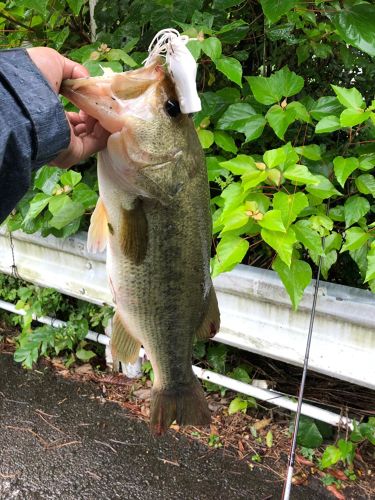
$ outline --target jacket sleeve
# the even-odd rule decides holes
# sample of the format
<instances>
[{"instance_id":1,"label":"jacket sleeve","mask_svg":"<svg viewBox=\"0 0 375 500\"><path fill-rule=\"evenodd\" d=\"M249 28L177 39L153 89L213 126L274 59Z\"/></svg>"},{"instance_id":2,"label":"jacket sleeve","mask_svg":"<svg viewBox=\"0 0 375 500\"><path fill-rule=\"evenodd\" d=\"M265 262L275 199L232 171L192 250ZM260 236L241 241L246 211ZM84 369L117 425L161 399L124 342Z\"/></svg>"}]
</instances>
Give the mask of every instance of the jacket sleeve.
<instances>
[{"instance_id":1,"label":"jacket sleeve","mask_svg":"<svg viewBox=\"0 0 375 500\"><path fill-rule=\"evenodd\" d=\"M27 51L22 49L0 51L0 223L3 221L27 191L30 185L32 171L54 159L62 150L67 148L70 142L70 129L62 106L58 97L41 74L28 55Z\"/></svg>"}]
</instances>

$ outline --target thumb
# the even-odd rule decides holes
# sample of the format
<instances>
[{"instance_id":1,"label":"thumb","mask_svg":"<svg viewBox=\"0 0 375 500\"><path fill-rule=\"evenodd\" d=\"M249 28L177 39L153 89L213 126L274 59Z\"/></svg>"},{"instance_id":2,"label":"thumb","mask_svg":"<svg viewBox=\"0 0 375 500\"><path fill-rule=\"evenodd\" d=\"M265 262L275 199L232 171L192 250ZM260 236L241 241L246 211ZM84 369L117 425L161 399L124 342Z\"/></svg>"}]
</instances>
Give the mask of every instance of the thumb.
<instances>
[{"instance_id":1,"label":"thumb","mask_svg":"<svg viewBox=\"0 0 375 500\"><path fill-rule=\"evenodd\" d=\"M80 64L65 57L63 57L63 70L62 79L70 79L83 78L89 76L89 72L85 67Z\"/></svg>"}]
</instances>

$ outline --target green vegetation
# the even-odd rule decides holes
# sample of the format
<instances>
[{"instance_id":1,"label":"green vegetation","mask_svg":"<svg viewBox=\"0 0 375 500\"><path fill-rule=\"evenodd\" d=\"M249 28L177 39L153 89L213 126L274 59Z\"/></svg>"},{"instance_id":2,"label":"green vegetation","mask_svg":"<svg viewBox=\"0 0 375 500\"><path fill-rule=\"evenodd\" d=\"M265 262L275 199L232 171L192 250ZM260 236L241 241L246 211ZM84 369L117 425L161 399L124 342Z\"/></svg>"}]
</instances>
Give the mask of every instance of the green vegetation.
<instances>
[{"instance_id":1,"label":"green vegetation","mask_svg":"<svg viewBox=\"0 0 375 500\"><path fill-rule=\"evenodd\" d=\"M77 360L88 361L97 354L86 347L88 343L84 340L89 329L93 328L100 333L113 315L113 310L109 307L100 307L80 300L69 298L50 288L42 288L22 281L13 277L0 274L0 299L14 303L17 309L26 311L24 316L12 315L12 323L21 327L21 333L17 338L17 346L14 357L16 361L22 363L24 368L31 369L41 356L62 356L67 367ZM66 326L58 328L50 325L36 326L33 320L38 317L47 316L54 318L57 316L66 322ZM100 349L100 345L93 345L93 349Z\"/></svg>"},{"instance_id":2,"label":"green vegetation","mask_svg":"<svg viewBox=\"0 0 375 500\"><path fill-rule=\"evenodd\" d=\"M193 38L188 45L199 64L198 82L203 108L194 118L200 140L206 152L208 172L212 190L212 210L214 225L215 251L212 261L213 276L231 269L241 262L273 268L279 275L296 310L321 256L323 277L328 280L343 259L352 259L359 279L346 277L347 282L375 289L374 197L375 179L373 173L375 162L373 81L374 75L375 10L371 2L344 1L279 2L277 10L272 1L200 0L186 3L179 0L167 0L112 2L101 0L96 7L97 39L91 44L88 1L43 0L31 3L27 0L8 1L0 4L0 29L4 29L0 39L2 46L19 46L23 43L49 45L84 64L93 75L101 74L104 66L120 72L139 66L145 57L148 43L160 28L174 27ZM35 175L33 188L6 222L9 228L64 237L87 227L87 216L95 206L97 189L93 167L90 163L77 167L79 172L63 173L55 168L45 167Z\"/></svg>"}]
</instances>

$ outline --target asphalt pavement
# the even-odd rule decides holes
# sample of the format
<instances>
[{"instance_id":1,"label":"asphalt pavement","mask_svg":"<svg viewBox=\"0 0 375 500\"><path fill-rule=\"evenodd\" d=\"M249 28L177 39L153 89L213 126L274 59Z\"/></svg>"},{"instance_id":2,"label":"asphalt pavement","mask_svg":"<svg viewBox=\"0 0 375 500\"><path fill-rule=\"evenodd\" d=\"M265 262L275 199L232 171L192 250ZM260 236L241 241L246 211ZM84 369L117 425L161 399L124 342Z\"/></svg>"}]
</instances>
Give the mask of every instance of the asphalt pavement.
<instances>
[{"instance_id":1,"label":"asphalt pavement","mask_svg":"<svg viewBox=\"0 0 375 500\"><path fill-rule=\"evenodd\" d=\"M223 449L214 450L171 430L160 439L152 436L147 425L116 404L104 401L96 384L70 381L56 375L48 369L27 372L14 363L10 354L0 354L0 499L42 500L46 499L79 500L126 499L143 500L164 499L208 500L231 499L264 500L281 498L282 480L269 471L256 467L252 471L245 463L227 455ZM315 479L306 487L294 487L292 497L297 500L333 498Z\"/></svg>"}]
</instances>

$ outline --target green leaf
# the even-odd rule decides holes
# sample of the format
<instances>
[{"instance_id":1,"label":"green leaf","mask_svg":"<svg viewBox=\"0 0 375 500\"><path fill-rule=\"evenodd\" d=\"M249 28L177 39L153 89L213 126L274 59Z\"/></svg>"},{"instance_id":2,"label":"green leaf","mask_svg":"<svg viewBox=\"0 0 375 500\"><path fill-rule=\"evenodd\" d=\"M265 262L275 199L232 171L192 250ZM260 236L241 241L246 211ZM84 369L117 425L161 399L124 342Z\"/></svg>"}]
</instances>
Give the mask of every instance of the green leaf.
<instances>
[{"instance_id":1,"label":"green leaf","mask_svg":"<svg viewBox=\"0 0 375 500\"><path fill-rule=\"evenodd\" d=\"M240 367L236 367L232 372L227 375L231 376L229 377L242 382L249 384L251 383L251 379L246 369Z\"/></svg>"},{"instance_id":2,"label":"green leaf","mask_svg":"<svg viewBox=\"0 0 375 500\"><path fill-rule=\"evenodd\" d=\"M332 250L338 250L341 248L342 242L342 235L336 232L333 232L326 237L325 238L325 251L328 252Z\"/></svg>"},{"instance_id":3,"label":"green leaf","mask_svg":"<svg viewBox=\"0 0 375 500\"><path fill-rule=\"evenodd\" d=\"M340 123L342 127L353 127L367 120L371 116L371 111L365 111L361 109L355 109L349 108L351 109L346 109L341 113L340 118Z\"/></svg>"},{"instance_id":4,"label":"green leaf","mask_svg":"<svg viewBox=\"0 0 375 500\"><path fill-rule=\"evenodd\" d=\"M259 0L261 4L263 11L265 15L268 19L270 23L274 23L277 21L285 14L295 7L299 0Z\"/></svg>"},{"instance_id":5,"label":"green leaf","mask_svg":"<svg viewBox=\"0 0 375 500\"><path fill-rule=\"evenodd\" d=\"M223 56L219 59L214 61L216 66L217 70L224 74L229 79L237 84L242 88L242 66L240 62L235 58L226 56Z\"/></svg>"},{"instance_id":6,"label":"green leaf","mask_svg":"<svg viewBox=\"0 0 375 500\"><path fill-rule=\"evenodd\" d=\"M297 441L299 445L309 448L317 448L323 443L323 438L314 420L308 417L302 415L300 421L299 429L297 436Z\"/></svg>"},{"instance_id":7,"label":"green leaf","mask_svg":"<svg viewBox=\"0 0 375 500\"><path fill-rule=\"evenodd\" d=\"M258 222L261 227L271 230L277 231L286 232L286 228L285 227L282 219L282 215L280 210L270 210L264 214L263 219Z\"/></svg>"},{"instance_id":8,"label":"green leaf","mask_svg":"<svg viewBox=\"0 0 375 500\"><path fill-rule=\"evenodd\" d=\"M279 102L283 96L286 97L291 96L299 92L303 88L304 82L303 78L292 72L286 66L269 77L246 77L252 92L256 100L262 104L269 105Z\"/></svg>"},{"instance_id":9,"label":"green leaf","mask_svg":"<svg viewBox=\"0 0 375 500\"><path fill-rule=\"evenodd\" d=\"M260 77L251 76L253 77L245 77L248 82L255 99L259 102L266 105L270 105L280 101L282 96L280 89L274 87L273 83L270 78L263 77L259 76Z\"/></svg>"},{"instance_id":10,"label":"green leaf","mask_svg":"<svg viewBox=\"0 0 375 500\"><path fill-rule=\"evenodd\" d=\"M206 161L208 176L208 180L210 181L214 181L217 177L221 176L226 177L229 173L227 169L223 168L220 164L220 160L216 157L206 157Z\"/></svg>"},{"instance_id":11,"label":"green leaf","mask_svg":"<svg viewBox=\"0 0 375 500\"><path fill-rule=\"evenodd\" d=\"M231 7L241 4L244 1L242 0L214 0L213 4L213 8L217 9L218 10L225 10Z\"/></svg>"},{"instance_id":12,"label":"green leaf","mask_svg":"<svg viewBox=\"0 0 375 500\"><path fill-rule=\"evenodd\" d=\"M354 46L373 57L375 56L375 32L374 28L375 24L375 13L373 4L366 2L355 4L345 3L344 8L340 10L331 17L338 33L345 42Z\"/></svg>"},{"instance_id":13,"label":"green leaf","mask_svg":"<svg viewBox=\"0 0 375 500\"><path fill-rule=\"evenodd\" d=\"M346 230L345 235L345 242L341 249L341 253L347 250L356 250L363 246L367 241L369 237L368 233L361 228L356 226Z\"/></svg>"},{"instance_id":14,"label":"green leaf","mask_svg":"<svg viewBox=\"0 0 375 500\"><path fill-rule=\"evenodd\" d=\"M303 165L296 164L288 167L284 172L284 176L285 178L296 182L301 183L308 185L315 184L315 185L319 184L319 180L316 175L311 174L307 167Z\"/></svg>"},{"instance_id":15,"label":"green leaf","mask_svg":"<svg viewBox=\"0 0 375 500\"><path fill-rule=\"evenodd\" d=\"M70 34L70 30L67 26L57 32L48 32L48 36L51 42L52 40L53 42L53 47L57 50L59 50L63 45L66 40Z\"/></svg>"},{"instance_id":16,"label":"green leaf","mask_svg":"<svg viewBox=\"0 0 375 500\"><path fill-rule=\"evenodd\" d=\"M341 453L341 460L349 465L352 464L354 458L355 452L355 445L351 441L347 441L343 439L339 439L338 443L337 444L339 449Z\"/></svg>"},{"instance_id":17,"label":"green leaf","mask_svg":"<svg viewBox=\"0 0 375 500\"><path fill-rule=\"evenodd\" d=\"M245 134L246 138L246 142L258 138L262 133L266 122L263 115L256 114L255 110L248 104L244 103L237 103L229 106L217 123L217 128L224 130L234 130Z\"/></svg>"},{"instance_id":18,"label":"green leaf","mask_svg":"<svg viewBox=\"0 0 375 500\"><path fill-rule=\"evenodd\" d=\"M79 13L84 3L84 0L67 0L68 5L72 11L75 16L77 16Z\"/></svg>"},{"instance_id":19,"label":"green leaf","mask_svg":"<svg viewBox=\"0 0 375 500\"><path fill-rule=\"evenodd\" d=\"M369 174L362 174L355 179L355 181L357 188L361 193L366 194L371 194L374 198L375 196L375 178L373 175Z\"/></svg>"},{"instance_id":20,"label":"green leaf","mask_svg":"<svg viewBox=\"0 0 375 500\"><path fill-rule=\"evenodd\" d=\"M132 68L138 66L137 62L131 57L128 53L121 49L112 49L107 53L106 54L106 58L110 61L121 61L128 66Z\"/></svg>"},{"instance_id":21,"label":"green leaf","mask_svg":"<svg viewBox=\"0 0 375 500\"><path fill-rule=\"evenodd\" d=\"M109 68L116 73L123 72L123 67L121 63L117 61L97 61L89 60L84 62L84 66L89 70L90 76L102 76L104 72L103 69L105 68Z\"/></svg>"},{"instance_id":22,"label":"green leaf","mask_svg":"<svg viewBox=\"0 0 375 500\"><path fill-rule=\"evenodd\" d=\"M232 210L242 203L244 197L244 193L241 184L238 182L233 182L223 190L221 194L221 198L225 200L223 213L225 214L228 210Z\"/></svg>"},{"instance_id":23,"label":"green leaf","mask_svg":"<svg viewBox=\"0 0 375 500\"><path fill-rule=\"evenodd\" d=\"M311 117L310 116L305 106L301 103L297 101L295 101L288 104L287 103L286 109L287 109L294 112L295 114L295 119L306 123L312 123Z\"/></svg>"},{"instance_id":24,"label":"green leaf","mask_svg":"<svg viewBox=\"0 0 375 500\"><path fill-rule=\"evenodd\" d=\"M235 397L231 402L228 409L228 415L232 415L239 412L246 413L247 407L247 401L239 397Z\"/></svg>"},{"instance_id":25,"label":"green leaf","mask_svg":"<svg viewBox=\"0 0 375 500\"><path fill-rule=\"evenodd\" d=\"M274 131L277 136L282 140L284 140L284 135L290 124L294 122L296 117L294 109L283 108L279 105L275 105L270 108L266 114L266 118L269 124Z\"/></svg>"},{"instance_id":26,"label":"green leaf","mask_svg":"<svg viewBox=\"0 0 375 500\"><path fill-rule=\"evenodd\" d=\"M76 172L73 170L68 170L61 175L60 181L63 185L67 185L73 187L77 185L80 181L82 179L82 175L78 172Z\"/></svg>"},{"instance_id":27,"label":"green leaf","mask_svg":"<svg viewBox=\"0 0 375 500\"><path fill-rule=\"evenodd\" d=\"M352 88L348 89L330 84L336 94L338 99L341 104L347 108L351 108L359 110L365 107L365 103L361 94L356 88Z\"/></svg>"},{"instance_id":28,"label":"green leaf","mask_svg":"<svg viewBox=\"0 0 375 500\"><path fill-rule=\"evenodd\" d=\"M273 168L282 164L286 161L287 157L287 153L283 146L280 148L274 149L266 151L263 155L263 160L269 168Z\"/></svg>"},{"instance_id":29,"label":"green leaf","mask_svg":"<svg viewBox=\"0 0 375 500\"><path fill-rule=\"evenodd\" d=\"M340 222L344 222L345 219L344 214L344 207L341 205L339 205L329 210L329 217L334 221Z\"/></svg>"},{"instance_id":30,"label":"green leaf","mask_svg":"<svg viewBox=\"0 0 375 500\"><path fill-rule=\"evenodd\" d=\"M304 208L308 207L309 204L307 196L303 193L299 192L292 195L288 195L282 192L279 192L274 195L273 200L273 208L281 211L282 216L285 227L289 227L290 225L297 217Z\"/></svg>"},{"instance_id":31,"label":"green leaf","mask_svg":"<svg viewBox=\"0 0 375 500\"><path fill-rule=\"evenodd\" d=\"M246 212L246 208L243 204L233 210L224 212L226 213L221 218L221 222L225 225L221 233L222 234L228 231L239 228L245 225L249 221L249 217Z\"/></svg>"},{"instance_id":32,"label":"green leaf","mask_svg":"<svg viewBox=\"0 0 375 500\"><path fill-rule=\"evenodd\" d=\"M205 54L213 61L217 60L221 57L222 53L222 48L221 43L219 39L215 37L210 37L205 39L204 39L202 43L202 49Z\"/></svg>"},{"instance_id":33,"label":"green leaf","mask_svg":"<svg viewBox=\"0 0 375 500\"><path fill-rule=\"evenodd\" d=\"M32 9L44 16L47 14L47 8L48 0L22 0L22 6L27 8Z\"/></svg>"},{"instance_id":34,"label":"green leaf","mask_svg":"<svg viewBox=\"0 0 375 500\"><path fill-rule=\"evenodd\" d=\"M200 41L196 40L191 40L187 43L187 47L193 56L195 60L196 61L197 61L201 53L202 48L202 44Z\"/></svg>"},{"instance_id":35,"label":"green leaf","mask_svg":"<svg viewBox=\"0 0 375 500\"><path fill-rule=\"evenodd\" d=\"M315 144L311 144L311 145L296 147L295 150L298 154L309 159L313 161L317 161L321 159L321 151L320 146Z\"/></svg>"},{"instance_id":36,"label":"green leaf","mask_svg":"<svg viewBox=\"0 0 375 500\"><path fill-rule=\"evenodd\" d=\"M346 201L344 207L344 211L346 226L346 228L357 222L365 215L369 212L370 208L370 204L367 199L359 196L350 196Z\"/></svg>"},{"instance_id":37,"label":"green leaf","mask_svg":"<svg viewBox=\"0 0 375 500\"><path fill-rule=\"evenodd\" d=\"M297 242L297 239L293 229L289 227L286 233L271 231L263 228L261 231L261 235L264 241L274 249L278 254L281 260L290 268L291 263L294 244Z\"/></svg>"},{"instance_id":38,"label":"green leaf","mask_svg":"<svg viewBox=\"0 0 375 500\"><path fill-rule=\"evenodd\" d=\"M247 173L242 176L243 186L244 190L246 191L260 184L265 180L267 179L268 175L267 171L261 171L257 170L252 172Z\"/></svg>"},{"instance_id":39,"label":"green leaf","mask_svg":"<svg viewBox=\"0 0 375 500\"><path fill-rule=\"evenodd\" d=\"M76 357L82 361L88 361L97 355L93 352L94 351L82 349L78 349L75 354L76 354Z\"/></svg>"},{"instance_id":40,"label":"green leaf","mask_svg":"<svg viewBox=\"0 0 375 500\"><path fill-rule=\"evenodd\" d=\"M54 190L56 186L59 181L61 175L61 171L56 167L45 166L37 171L34 182L34 186L42 191L48 195L52 195Z\"/></svg>"},{"instance_id":41,"label":"green leaf","mask_svg":"<svg viewBox=\"0 0 375 500\"><path fill-rule=\"evenodd\" d=\"M228 130L232 130L239 131L239 128L243 129L242 128L251 115L257 116L257 114L253 107L246 103L236 103L230 105L218 121L217 126L219 129Z\"/></svg>"},{"instance_id":42,"label":"green leaf","mask_svg":"<svg viewBox=\"0 0 375 500\"><path fill-rule=\"evenodd\" d=\"M304 85L304 79L300 76L299 76L294 72L289 70L288 66L284 66L283 68L273 74L270 78L273 86L279 88L282 96L287 97L293 96L301 91ZM294 103L290 103L290 106L305 107L300 103L296 102Z\"/></svg>"},{"instance_id":43,"label":"green leaf","mask_svg":"<svg viewBox=\"0 0 375 500\"><path fill-rule=\"evenodd\" d=\"M74 188L72 195L72 200L81 203L84 207L87 210L95 207L98 199L98 194L90 188L85 183L81 183Z\"/></svg>"},{"instance_id":44,"label":"green leaf","mask_svg":"<svg viewBox=\"0 0 375 500\"><path fill-rule=\"evenodd\" d=\"M226 345L222 344L215 344L217 345L212 345L208 347L207 352L207 360L209 364L213 369L219 373L223 373L225 371L225 367L227 356L228 349Z\"/></svg>"},{"instance_id":45,"label":"green leaf","mask_svg":"<svg viewBox=\"0 0 375 500\"><path fill-rule=\"evenodd\" d=\"M68 197L59 196L52 199L50 203L49 208L53 216L49 222L50 226L57 229L61 229L66 226L74 220L80 217L84 214L85 210L84 206L79 202L73 201ZM55 202L52 204L51 208L51 202Z\"/></svg>"},{"instance_id":46,"label":"green leaf","mask_svg":"<svg viewBox=\"0 0 375 500\"><path fill-rule=\"evenodd\" d=\"M277 272L285 287L288 293L292 303L293 309L297 310L299 303L303 296L305 288L310 284L312 277L312 270L308 263L300 260L293 259L289 267L278 255L271 266Z\"/></svg>"},{"instance_id":47,"label":"green leaf","mask_svg":"<svg viewBox=\"0 0 375 500\"><path fill-rule=\"evenodd\" d=\"M365 155L361 155L359 158L359 169L366 171L372 170L374 168L375 164L375 155L373 154L369 154Z\"/></svg>"},{"instance_id":48,"label":"green leaf","mask_svg":"<svg viewBox=\"0 0 375 500\"><path fill-rule=\"evenodd\" d=\"M232 173L236 175L241 175L245 174L249 172L254 172L259 173L259 170L256 168L254 159L250 156L246 155L239 155L229 161L220 162L220 166L228 170Z\"/></svg>"},{"instance_id":49,"label":"green leaf","mask_svg":"<svg viewBox=\"0 0 375 500\"><path fill-rule=\"evenodd\" d=\"M214 140L217 145L222 149L229 152L236 154L238 148L237 147L235 143L233 138L227 133L223 131L218 131L217 129L214 133Z\"/></svg>"},{"instance_id":50,"label":"green leaf","mask_svg":"<svg viewBox=\"0 0 375 500\"><path fill-rule=\"evenodd\" d=\"M30 202L30 206L28 211L24 219L24 223L27 224L29 220L30 221L36 218L43 210L48 204L51 198L52 197L44 193L37 193L34 197Z\"/></svg>"},{"instance_id":51,"label":"green leaf","mask_svg":"<svg viewBox=\"0 0 375 500\"><path fill-rule=\"evenodd\" d=\"M342 457L340 449L335 446L331 445L328 445L325 450L322 456L320 464L323 469L330 467L338 462Z\"/></svg>"},{"instance_id":52,"label":"green leaf","mask_svg":"<svg viewBox=\"0 0 375 500\"><path fill-rule=\"evenodd\" d=\"M341 127L340 119L334 115L330 115L323 118L316 124L315 131L316 134L327 133L335 131L340 129Z\"/></svg>"},{"instance_id":53,"label":"green leaf","mask_svg":"<svg viewBox=\"0 0 375 500\"><path fill-rule=\"evenodd\" d=\"M305 248L314 251L318 255L324 255L321 237L315 229L313 229L311 222L307 220L299 220L292 226L295 232L297 239L303 244Z\"/></svg>"},{"instance_id":54,"label":"green leaf","mask_svg":"<svg viewBox=\"0 0 375 500\"><path fill-rule=\"evenodd\" d=\"M207 149L213 144L214 140L214 135L212 131L203 129L199 129L197 133L198 136L201 144L202 148Z\"/></svg>"},{"instance_id":55,"label":"green leaf","mask_svg":"<svg viewBox=\"0 0 375 500\"><path fill-rule=\"evenodd\" d=\"M325 117L332 116L332 115L337 116L342 111L342 107L338 100L335 96L326 96L318 99L318 100L314 107L310 111L311 116L316 120L320 120Z\"/></svg>"},{"instance_id":56,"label":"green leaf","mask_svg":"<svg viewBox=\"0 0 375 500\"><path fill-rule=\"evenodd\" d=\"M242 128L242 130L238 129L238 131L245 134L245 143L256 139L262 135L266 122L265 118L261 115L256 115L249 117L246 123Z\"/></svg>"},{"instance_id":57,"label":"green leaf","mask_svg":"<svg viewBox=\"0 0 375 500\"><path fill-rule=\"evenodd\" d=\"M306 187L307 191L313 195L318 198L324 199L329 198L334 195L342 195L338 190L337 191L331 182L325 177L321 175L315 175L315 179L316 179L320 182L315 185L309 185Z\"/></svg>"},{"instance_id":58,"label":"green leaf","mask_svg":"<svg viewBox=\"0 0 375 500\"><path fill-rule=\"evenodd\" d=\"M337 156L339 157L334 158L333 162L334 166L334 171L338 182L343 188L347 179L352 173L352 172L358 168L359 164L358 158L352 157L348 158L344 158L341 156Z\"/></svg>"},{"instance_id":59,"label":"green leaf","mask_svg":"<svg viewBox=\"0 0 375 500\"><path fill-rule=\"evenodd\" d=\"M239 263L240 263L246 254L249 247L249 242L239 237L228 235L221 239L216 249L216 254L212 262L212 276L214 277L220 274L220 273L228 271L232 269Z\"/></svg>"}]
</instances>

